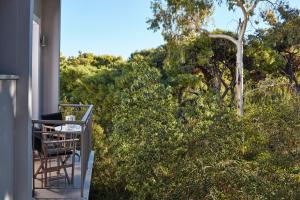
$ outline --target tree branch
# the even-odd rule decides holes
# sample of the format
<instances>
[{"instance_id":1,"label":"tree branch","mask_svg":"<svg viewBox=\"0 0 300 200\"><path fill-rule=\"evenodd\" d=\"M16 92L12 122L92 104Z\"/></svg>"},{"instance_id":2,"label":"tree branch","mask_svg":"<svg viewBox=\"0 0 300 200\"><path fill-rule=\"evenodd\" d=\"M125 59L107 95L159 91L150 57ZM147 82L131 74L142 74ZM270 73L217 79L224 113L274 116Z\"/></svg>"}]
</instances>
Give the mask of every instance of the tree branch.
<instances>
[{"instance_id":1,"label":"tree branch","mask_svg":"<svg viewBox=\"0 0 300 200\"><path fill-rule=\"evenodd\" d=\"M241 8L242 12L243 12L244 18L248 18L248 13L242 2L239 0L236 1L237 4L236 5Z\"/></svg>"},{"instance_id":2,"label":"tree branch","mask_svg":"<svg viewBox=\"0 0 300 200\"><path fill-rule=\"evenodd\" d=\"M251 9L250 9L248 13L251 15L254 11L258 4L261 0L256 0L253 5Z\"/></svg>"},{"instance_id":3,"label":"tree branch","mask_svg":"<svg viewBox=\"0 0 300 200\"><path fill-rule=\"evenodd\" d=\"M239 0L237 0L237 6L241 8L242 12L243 12L244 18L243 22L242 22L240 27L239 36L238 40L241 41L243 38L245 34L248 22L249 22L249 15L250 17L253 13L255 9L260 1L265 1L263 0L255 0L251 8L247 11L247 10L244 6L242 2Z\"/></svg>"},{"instance_id":4,"label":"tree branch","mask_svg":"<svg viewBox=\"0 0 300 200\"><path fill-rule=\"evenodd\" d=\"M225 39L230 41L236 45L238 45L238 41L234 38L228 35L224 34L209 34L207 35L211 38L214 38Z\"/></svg>"},{"instance_id":5,"label":"tree branch","mask_svg":"<svg viewBox=\"0 0 300 200\"><path fill-rule=\"evenodd\" d=\"M246 30L248 22L248 18L249 17L245 18L241 25L240 32L239 31L238 41L242 41L244 37Z\"/></svg>"}]
</instances>

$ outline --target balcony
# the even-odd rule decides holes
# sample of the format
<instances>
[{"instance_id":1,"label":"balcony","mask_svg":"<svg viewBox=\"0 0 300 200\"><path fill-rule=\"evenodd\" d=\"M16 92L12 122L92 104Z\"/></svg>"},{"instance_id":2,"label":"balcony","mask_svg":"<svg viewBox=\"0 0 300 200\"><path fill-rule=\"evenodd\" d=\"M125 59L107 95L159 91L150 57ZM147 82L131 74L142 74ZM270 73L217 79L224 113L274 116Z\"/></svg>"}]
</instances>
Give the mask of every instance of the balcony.
<instances>
[{"instance_id":1,"label":"balcony","mask_svg":"<svg viewBox=\"0 0 300 200\"><path fill-rule=\"evenodd\" d=\"M33 188L33 199L88 199L93 165L94 157L94 153L92 150L92 117L93 105L71 105L63 104L59 106L61 115L63 120L67 116L75 116L75 118L80 120L71 121L59 120L32 120L33 140L33 176L32 180ZM55 152L50 155L51 150Z\"/></svg>"}]
</instances>

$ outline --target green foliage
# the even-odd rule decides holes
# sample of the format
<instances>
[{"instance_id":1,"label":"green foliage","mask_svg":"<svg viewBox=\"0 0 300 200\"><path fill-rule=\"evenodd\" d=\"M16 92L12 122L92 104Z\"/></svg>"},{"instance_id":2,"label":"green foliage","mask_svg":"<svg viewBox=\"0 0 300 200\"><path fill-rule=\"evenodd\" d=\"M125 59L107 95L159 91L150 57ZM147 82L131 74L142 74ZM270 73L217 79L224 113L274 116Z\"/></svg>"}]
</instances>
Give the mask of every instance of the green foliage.
<instances>
[{"instance_id":1,"label":"green foliage","mask_svg":"<svg viewBox=\"0 0 300 200\"><path fill-rule=\"evenodd\" d=\"M77 91L82 84L82 79L83 81L84 77L88 77L93 74L97 74L97 69L93 67L89 66L73 66L65 65L67 66L62 66L60 72L60 76L62 77L60 81L61 88L60 93L61 91L61 97L65 97L72 102L81 102L82 101L77 101L78 97L77 96L72 94L72 93Z\"/></svg>"},{"instance_id":2,"label":"green foliage","mask_svg":"<svg viewBox=\"0 0 300 200\"><path fill-rule=\"evenodd\" d=\"M153 71L146 71L139 68L143 73L143 75L139 75L130 88L121 92L118 96L121 100L120 104L115 108L116 112L113 119L113 130L111 142L115 145L113 146L115 158L119 164L118 169L118 174L126 179L126 189L132 193L132 198L139 199L145 199L150 197L158 199L161 192L161 188L168 183L164 180L168 178L168 164L172 159L176 159L181 152L181 146L180 146L182 135L179 131L175 115L175 102L170 90L156 80L157 72Z\"/></svg>"},{"instance_id":3,"label":"green foliage","mask_svg":"<svg viewBox=\"0 0 300 200\"><path fill-rule=\"evenodd\" d=\"M206 17L210 15L212 10L213 5L211 0L169 0L165 1L157 0L152 1L153 18L147 21L150 25L149 29L156 31L162 28L162 33L167 40L174 37L178 37L182 35L188 35L194 32L198 32L200 28Z\"/></svg>"},{"instance_id":4,"label":"green foliage","mask_svg":"<svg viewBox=\"0 0 300 200\"><path fill-rule=\"evenodd\" d=\"M283 20L267 32L263 31L247 38L245 52L245 72L246 76L245 101L245 116L241 118L236 116L233 103L235 82L235 47L226 40L211 40L205 35L197 36L193 35L175 40L168 40L167 44L156 49L145 50L133 53L127 61L111 56L98 56L91 54L80 53L78 57L61 58L61 96L63 100L72 103L85 103L94 105L94 132L93 136L95 155L91 195L91 199L243 199L300 199L300 101L295 84L291 82L289 76L283 75L282 70L286 68L288 62L292 61L296 79L298 81L296 64L300 54L294 54L290 61L281 49L280 41L276 39L273 47L270 42L274 37L295 41L285 30L287 21ZM183 8L174 1L170 1L176 12ZM286 48L293 51L298 48L291 43ZM235 34L217 29L216 33ZM282 31L283 35L276 35L277 31ZM182 1L187 5L192 2Z\"/></svg>"},{"instance_id":5,"label":"green foliage","mask_svg":"<svg viewBox=\"0 0 300 200\"><path fill-rule=\"evenodd\" d=\"M138 56L140 56L147 60L147 62L150 66L158 68L158 69L162 69L164 62L166 58L166 47L164 46L162 46L154 49L150 49L139 51L132 53L129 59L129 61L133 60Z\"/></svg>"},{"instance_id":6,"label":"green foliage","mask_svg":"<svg viewBox=\"0 0 300 200\"><path fill-rule=\"evenodd\" d=\"M299 34L297 34L300 30L300 13L299 9L294 9L287 6L280 6L278 9L281 18L278 22L274 23L270 29L260 30L257 35L257 38L263 42L265 46L273 51L278 55L284 59L284 63L277 66L279 70L284 76L288 77L291 84L294 84L298 91L300 91L300 87L298 77L300 67L300 38Z\"/></svg>"},{"instance_id":7,"label":"green foliage","mask_svg":"<svg viewBox=\"0 0 300 200\"><path fill-rule=\"evenodd\" d=\"M118 167L115 159L112 154L111 149L111 143L107 135L105 135L103 129L98 125L94 124L93 131L93 139L94 145L93 143L95 153L95 157L93 169L93 175L91 188L90 195L90 199L129 199L130 193L125 190L126 183L115 173Z\"/></svg>"},{"instance_id":8,"label":"green foliage","mask_svg":"<svg viewBox=\"0 0 300 200\"><path fill-rule=\"evenodd\" d=\"M87 66L91 66L91 65L98 68L104 67L113 68L117 67L124 62L122 58L114 56L106 55L97 56L91 53L85 53L79 52L79 55L76 57L69 57L67 60L66 58L62 56L61 62L61 66L65 66L70 65L76 66L80 65Z\"/></svg>"},{"instance_id":9,"label":"green foliage","mask_svg":"<svg viewBox=\"0 0 300 200\"><path fill-rule=\"evenodd\" d=\"M174 42L170 41L168 44L168 55L166 59L164 69L168 75L169 81L173 86L177 86L178 88L183 87L196 87L199 85L199 81L202 81L200 77L205 77L207 69L205 66L207 66L209 62L210 57L212 57L212 52L210 48L210 39L204 36L200 37L190 37L183 40L178 41Z\"/></svg>"},{"instance_id":10,"label":"green foliage","mask_svg":"<svg viewBox=\"0 0 300 200\"><path fill-rule=\"evenodd\" d=\"M250 76L254 77L258 75L258 71L261 74L259 74L261 79L265 78L267 74L279 74L280 72L280 68L286 64L286 61L282 55L275 50L270 47L265 46L265 44L254 38L249 41L248 45L245 50L246 63L245 64L247 68L248 71L249 69Z\"/></svg>"},{"instance_id":11,"label":"green foliage","mask_svg":"<svg viewBox=\"0 0 300 200\"><path fill-rule=\"evenodd\" d=\"M148 20L149 28L155 31L162 29L162 34L166 40L182 38L199 33L200 33L206 23L207 18L211 16L216 6L220 5L225 4L229 11L235 11L236 9L240 9L248 21L252 17L258 13L255 13L256 10L261 10L259 18L272 24L275 24L277 15L276 14L281 12L274 12L274 10L278 5L282 6L287 4L288 0L271 0L267 1L263 0L152 0L151 8L153 12L153 19ZM263 9L257 9L259 4L264 4ZM237 26L240 28L241 23ZM258 20L255 21L259 22Z\"/></svg>"}]
</instances>

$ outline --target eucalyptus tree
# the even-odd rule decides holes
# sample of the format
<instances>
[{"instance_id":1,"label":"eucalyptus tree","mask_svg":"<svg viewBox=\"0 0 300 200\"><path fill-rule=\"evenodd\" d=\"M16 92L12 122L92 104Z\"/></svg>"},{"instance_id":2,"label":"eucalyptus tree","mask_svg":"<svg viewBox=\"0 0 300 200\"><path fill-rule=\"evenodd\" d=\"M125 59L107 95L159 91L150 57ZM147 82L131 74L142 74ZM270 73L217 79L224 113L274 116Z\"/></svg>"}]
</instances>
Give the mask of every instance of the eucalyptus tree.
<instances>
[{"instance_id":1,"label":"eucalyptus tree","mask_svg":"<svg viewBox=\"0 0 300 200\"><path fill-rule=\"evenodd\" d=\"M215 4L219 4L226 3L228 10L230 11L238 9L242 11L243 17L239 21L236 36L233 36L225 34L220 34L208 33L209 37L225 39L230 41L235 45L237 50L236 57L236 93L238 114L242 116L244 112L243 107L243 92L244 88L243 77L243 63L244 41L247 28L251 18L255 15L255 11L257 10L260 3L265 3L269 8L276 5L283 3L284 0L153 0L152 2L153 18L148 21L150 28L156 31L162 28L162 33L165 39L175 38L176 39L188 35L192 33L199 34L202 32L208 32L203 27L207 22L207 18L213 14ZM270 10L264 13L264 17L271 18L275 15Z\"/></svg>"}]
</instances>

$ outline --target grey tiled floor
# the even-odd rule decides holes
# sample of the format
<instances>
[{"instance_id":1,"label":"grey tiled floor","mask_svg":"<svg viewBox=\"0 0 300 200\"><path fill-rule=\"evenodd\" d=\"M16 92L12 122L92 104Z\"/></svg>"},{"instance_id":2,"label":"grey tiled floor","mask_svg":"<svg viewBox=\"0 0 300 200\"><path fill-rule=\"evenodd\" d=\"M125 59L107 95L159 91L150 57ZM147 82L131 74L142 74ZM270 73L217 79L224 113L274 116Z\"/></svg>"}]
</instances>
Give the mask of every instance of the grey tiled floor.
<instances>
[{"instance_id":1,"label":"grey tiled floor","mask_svg":"<svg viewBox=\"0 0 300 200\"><path fill-rule=\"evenodd\" d=\"M74 179L74 180L73 184L68 184L67 180L64 178L49 181L49 186L45 189L35 189L35 193L34 198L37 199L81 199L80 196L81 196L80 189L80 185L81 167L80 162L77 156L76 157ZM42 182L39 180L35 179L35 184L36 188L42 188ZM52 174L47 175L53 178L57 177L57 173L55 172L50 173ZM37 169L41 162L37 161L36 161L34 165L35 165L35 170ZM71 168L67 168L68 173L70 178L71 176ZM64 171L62 169L60 172L61 177L65 176L64 175ZM55 161L53 161L52 166L55 166ZM43 178L40 174L38 178Z\"/></svg>"}]
</instances>

